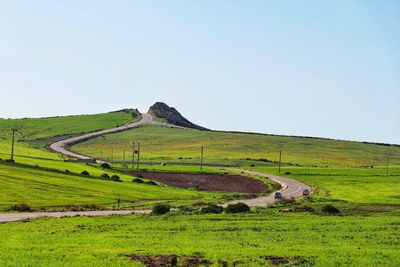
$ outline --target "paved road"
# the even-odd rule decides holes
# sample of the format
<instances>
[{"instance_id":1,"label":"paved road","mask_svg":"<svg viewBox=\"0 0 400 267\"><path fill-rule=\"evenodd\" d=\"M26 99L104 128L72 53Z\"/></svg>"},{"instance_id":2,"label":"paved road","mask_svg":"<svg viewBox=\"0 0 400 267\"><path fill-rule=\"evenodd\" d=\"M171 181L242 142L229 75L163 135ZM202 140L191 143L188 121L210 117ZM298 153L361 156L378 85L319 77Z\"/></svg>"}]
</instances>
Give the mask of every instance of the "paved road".
<instances>
[{"instance_id":1,"label":"paved road","mask_svg":"<svg viewBox=\"0 0 400 267\"><path fill-rule=\"evenodd\" d=\"M302 183L296 180L291 179L270 174L260 172L245 170L239 170L248 174L255 175L263 177L268 178L280 184L282 187L282 189L278 191L281 192L283 196L288 198L291 197L298 198L303 196L303 192L305 189L312 190L309 186ZM261 206L266 206L270 204L276 203L277 201L274 197L275 191L273 193L267 196L244 200L236 200L227 203L223 205L226 206L229 204L234 204L240 202L246 203L247 205L252 207Z\"/></svg>"},{"instance_id":2,"label":"paved road","mask_svg":"<svg viewBox=\"0 0 400 267\"><path fill-rule=\"evenodd\" d=\"M83 142L89 139L97 137L103 135L123 131L141 126L141 125L150 124L152 123L153 119L151 115L147 113L142 113L142 118L139 122L134 122L130 124L110 129L103 130L90 133L68 138L52 143L50 146L51 149L59 153L72 157L83 160L90 160L91 158L87 156L72 152L72 151L68 150L68 146L81 142Z\"/></svg>"},{"instance_id":3,"label":"paved road","mask_svg":"<svg viewBox=\"0 0 400 267\"><path fill-rule=\"evenodd\" d=\"M19 213L8 213L0 214L0 223L4 223L20 221L28 219L48 217L52 217L56 218L78 216L76 215L85 216L99 216L118 215L141 214L149 214L152 210L107 210L103 211L94 211L62 212L41 212ZM296 198L301 197L304 189L312 190L310 187L298 181L274 175L264 173L245 170L240 170L252 175L256 175L268 178L282 185L282 190L280 190L284 197L294 197ZM260 197L252 199L242 200L237 200L226 203L222 206L226 207L228 204L232 204L240 202L245 202L249 207L266 206L275 203L274 194L264 197Z\"/></svg>"},{"instance_id":4,"label":"paved road","mask_svg":"<svg viewBox=\"0 0 400 267\"><path fill-rule=\"evenodd\" d=\"M89 139L103 135L122 131L138 127L142 125L154 123L151 115L147 113L143 113L140 121L127 125L77 136L58 141L50 145L51 149L62 154L84 160L89 160L90 157L72 152L68 150L68 146L77 143L85 141ZM55 217L57 218L69 216L75 216L79 215L84 216L95 216L118 215L125 215L134 213L147 214L151 212L150 210L109 210L105 211L91 211L69 212L42 212L20 213L16 213L0 214L0 223L19 221L32 218L51 217ZM311 191L310 187L298 181L291 179L265 173L245 170L239 170L249 174L261 176L272 180L282 185L282 190L280 190L284 197L301 197L304 189L308 189ZM261 206L266 206L275 203L274 194L264 197L260 197L252 199L231 201L223 205L224 206L240 202L243 202L252 207Z\"/></svg>"}]
</instances>

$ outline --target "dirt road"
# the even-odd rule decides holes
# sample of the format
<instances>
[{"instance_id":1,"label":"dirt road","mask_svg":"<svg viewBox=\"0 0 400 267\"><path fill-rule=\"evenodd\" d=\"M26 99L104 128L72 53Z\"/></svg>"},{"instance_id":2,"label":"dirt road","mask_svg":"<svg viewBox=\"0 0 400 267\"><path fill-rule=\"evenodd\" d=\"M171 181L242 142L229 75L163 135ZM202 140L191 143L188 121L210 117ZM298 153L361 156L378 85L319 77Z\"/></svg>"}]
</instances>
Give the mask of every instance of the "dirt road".
<instances>
[{"instance_id":1,"label":"dirt road","mask_svg":"<svg viewBox=\"0 0 400 267\"><path fill-rule=\"evenodd\" d=\"M40 212L18 213L8 213L0 214L0 223L5 223L18 221L22 221L27 219L42 218L50 217L55 218L79 216L99 216L118 215L141 214L149 214L152 210L106 210L104 211L83 211L71 212L73 211L67 212Z\"/></svg>"},{"instance_id":2,"label":"dirt road","mask_svg":"<svg viewBox=\"0 0 400 267\"><path fill-rule=\"evenodd\" d=\"M72 157L83 160L90 160L91 158L87 156L75 153L69 150L68 151L68 146L94 138L103 135L123 131L141 126L141 125L150 124L152 123L153 119L151 115L147 113L142 113L142 118L140 121L134 122L130 124L110 129L103 130L94 132L73 137L64 139L53 143L50 146L51 149L59 153Z\"/></svg>"}]
</instances>

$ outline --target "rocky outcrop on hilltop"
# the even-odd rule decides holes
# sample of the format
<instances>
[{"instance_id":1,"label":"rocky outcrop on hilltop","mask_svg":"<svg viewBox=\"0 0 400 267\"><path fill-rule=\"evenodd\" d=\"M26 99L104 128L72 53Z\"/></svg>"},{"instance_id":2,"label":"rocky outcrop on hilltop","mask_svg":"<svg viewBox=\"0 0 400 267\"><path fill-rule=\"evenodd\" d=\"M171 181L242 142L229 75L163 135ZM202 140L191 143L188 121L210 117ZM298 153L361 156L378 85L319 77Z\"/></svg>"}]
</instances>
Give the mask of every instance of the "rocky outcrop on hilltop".
<instances>
[{"instance_id":1,"label":"rocky outcrop on hilltop","mask_svg":"<svg viewBox=\"0 0 400 267\"><path fill-rule=\"evenodd\" d=\"M201 130L208 130L205 128L197 125L191 122L181 115L175 108L171 107L170 108L167 104L160 102L156 103L150 107L149 112L153 117L162 118L160 119L165 119L167 123L183 127Z\"/></svg>"}]
</instances>

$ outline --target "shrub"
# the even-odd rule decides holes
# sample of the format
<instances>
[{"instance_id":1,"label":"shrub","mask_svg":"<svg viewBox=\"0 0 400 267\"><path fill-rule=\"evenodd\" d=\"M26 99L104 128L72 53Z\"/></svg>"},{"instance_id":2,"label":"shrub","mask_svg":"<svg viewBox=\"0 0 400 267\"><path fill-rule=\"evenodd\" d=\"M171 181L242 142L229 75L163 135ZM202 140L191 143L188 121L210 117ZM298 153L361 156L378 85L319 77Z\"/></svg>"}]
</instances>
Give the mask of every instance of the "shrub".
<instances>
[{"instance_id":1,"label":"shrub","mask_svg":"<svg viewBox=\"0 0 400 267\"><path fill-rule=\"evenodd\" d=\"M32 209L30 205L26 203L18 203L20 204L15 204L11 206L10 205L10 210L19 211L32 211Z\"/></svg>"},{"instance_id":2,"label":"shrub","mask_svg":"<svg viewBox=\"0 0 400 267\"><path fill-rule=\"evenodd\" d=\"M88 171L85 170L81 172L81 175L88 176L90 175Z\"/></svg>"},{"instance_id":3,"label":"shrub","mask_svg":"<svg viewBox=\"0 0 400 267\"><path fill-rule=\"evenodd\" d=\"M170 206L166 204L158 204L154 206L152 211L151 214L156 215L162 215L167 213L170 212Z\"/></svg>"},{"instance_id":4,"label":"shrub","mask_svg":"<svg viewBox=\"0 0 400 267\"><path fill-rule=\"evenodd\" d=\"M205 207L200 209L200 213L203 214L211 213L214 214L222 213L223 211L223 207L217 205L211 204Z\"/></svg>"},{"instance_id":5,"label":"shrub","mask_svg":"<svg viewBox=\"0 0 400 267\"><path fill-rule=\"evenodd\" d=\"M143 183L145 182L141 179L139 178L136 178L132 179L132 182L137 183Z\"/></svg>"},{"instance_id":6,"label":"shrub","mask_svg":"<svg viewBox=\"0 0 400 267\"><path fill-rule=\"evenodd\" d=\"M71 174L71 171L67 170L65 170L65 173L70 174Z\"/></svg>"},{"instance_id":7,"label":"shrub","mask_svg":"<svg viewBox=\"0 0 400 267\"><path fill-rule=\"evenodd\" d=\"M202 201L197 201L199 202L195 202L191 205L194 206L198 206L196 207L201 206L205 206L208 204Z\"/></svg>"},{"instance_id":8,"label":"shrub","mask_svg":"<svg viewBox=\"0 0 400 267\"><path fill-rule=\"evenodd\" d=\"M256 167L256 165L255 164L251 164L250 167Z\"/></svg>"},{"instance_id":9,"label":"shrub","mask_svg":"<svg viewBox=\"0 0 400 267\"><path fill-rule=\"evenodd\" d=\"M295 203L296 201L296 200L293 196L291 197L285 197L280 200L279 199L279 203L284 204L288 204Z\"/></svg>"},{"instance_id":10,"label":"shrub","mask_svg":"<svg viewBox=\"0 0 400 267\"><path fill-rule=\"evenodd\" d=\"M291 173L292 172L287 172L289 171L285 172L286 175L290 175Z\"/></svg>"},{"instance_id":11,"label":"shrub","mask_svg":"<svg viewBox=\"0 0 400 267\"><path fill-rule=\"evenodd\" d=\"M250 207L247 204L241 202L234 204L230 204L226 207L225 212L228 213L239 213L248 212L250 211Z\"/></svg>"},{"instance_id":12,"label":"shrub","mask_svg":"<svg viewBox=\"0 0 400 267\"><path fill-rule=\"evenodd\" d=\"M110 179L110 177L107 173L103 173L101 176L102 179Z\"/></svg>"},{"instance_id":13,"label":"shrub","mask_svg":"<svg viewBox=\"0 0 400 267\"><path fill-rule=\"evenodd\" d=\"M117 181L117 182L121 181L119 176L117 175L112 175L111 178L112 181Z\"/></svg>"},{"instance_id":14,"label":"shrub","mask_svg":"<svg viewBox=\"0 0 400 267\"><path fill-rule=\"evenodd\" d=\"M146 180L145 184L152 185L159 185L157 183L151 180L147 181Z\"/></svg>"},{"instance_id":15,"label":"shrub","mask_svg":"<svg viewBox=\"0 0 400 267\"><path fill-rule=\"evenodd\" d=\"M340 210L335 207L332 205L329 204L322 207L322 212L332 214L340 214Z\"/></svg>"},{"instance_id":16,"label":"shrub","mask_svg":"<svg viewBox=\"0 0 400 267\"><path fill-rule=\"evenodd\" d=\"M302 206L294 208L294 211L299 212L304 212L315 213L315 211L313 207L309 206Z\"/></svg>"},{"instance_id":17,"label":"shrub","mask_svg":"<svg viewBox=\"0 0 400 267\"><path fill-rule=\"evenodd\" d=\"M15 163L15 160L11 159L7 159L6 162L11 163Z\"/></svg>"},{"instance_id":18,"label":"shrub","mask_svg":"<svg viewBox=\"0 0 400 267\"><path fill-rule=\"evenodd\" d=\"M105 169L109 169L107 170L111 169L111 167L108 163L102 163L101 166L101 168Z\"/></svg>"}]
</instances>

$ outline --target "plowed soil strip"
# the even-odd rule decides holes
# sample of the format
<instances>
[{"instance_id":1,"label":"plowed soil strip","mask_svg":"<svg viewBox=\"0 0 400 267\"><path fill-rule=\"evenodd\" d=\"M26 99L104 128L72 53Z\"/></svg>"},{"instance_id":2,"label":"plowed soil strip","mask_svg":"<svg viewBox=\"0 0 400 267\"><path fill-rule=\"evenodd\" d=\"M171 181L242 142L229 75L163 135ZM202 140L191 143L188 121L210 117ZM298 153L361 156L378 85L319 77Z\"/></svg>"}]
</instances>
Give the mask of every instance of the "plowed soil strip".
<instances>
[{"instance_id":1,"label":"plowed soil strip","mask_svg":"<svg viewBox=\"0 0 400 267\"><path fill-rule=\"evenodd\" d=\"M260 181L249 177L237 175L212 174L192 173L181 173L159 172L143 172L142 174L144 178L151 179L173 187L184 188L193 188L193 181L201 179L203 182L199 187L199 189L207 191L236 192L243 193L259 194L265 192L266 188L266 185Z\"/></svg>"}]
</instances>

